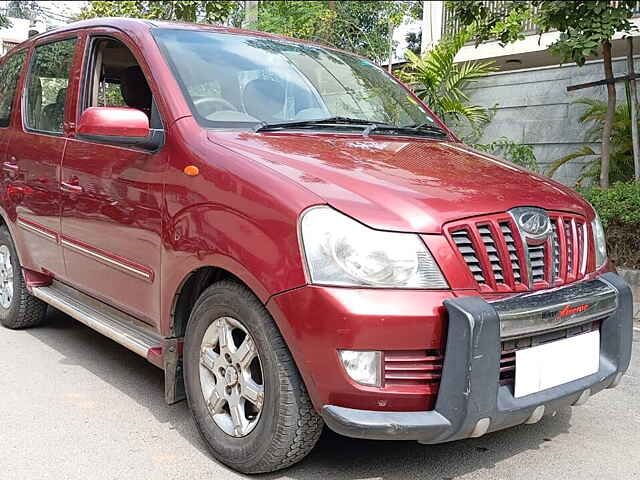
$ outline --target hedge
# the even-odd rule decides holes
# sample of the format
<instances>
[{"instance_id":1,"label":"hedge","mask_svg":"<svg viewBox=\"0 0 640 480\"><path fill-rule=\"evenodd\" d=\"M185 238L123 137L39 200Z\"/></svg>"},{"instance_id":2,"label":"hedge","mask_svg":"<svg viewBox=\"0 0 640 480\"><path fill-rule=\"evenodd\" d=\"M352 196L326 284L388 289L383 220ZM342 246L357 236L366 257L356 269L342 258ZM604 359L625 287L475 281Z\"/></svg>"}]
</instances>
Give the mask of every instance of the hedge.
<instances>
[{"instance_id":1,"label":"hedge","mask_svg":"<svg viewBox=\"0 0 640 480\"><path fill-rule=\"evenodd\" d=\"M631 268L640 269L640 181L635 182L617 183L606 189L594 188L580 189L580 193L592 204L598 213L605 228L609 256L617 266Z\"/></svg>"}]
</instances>

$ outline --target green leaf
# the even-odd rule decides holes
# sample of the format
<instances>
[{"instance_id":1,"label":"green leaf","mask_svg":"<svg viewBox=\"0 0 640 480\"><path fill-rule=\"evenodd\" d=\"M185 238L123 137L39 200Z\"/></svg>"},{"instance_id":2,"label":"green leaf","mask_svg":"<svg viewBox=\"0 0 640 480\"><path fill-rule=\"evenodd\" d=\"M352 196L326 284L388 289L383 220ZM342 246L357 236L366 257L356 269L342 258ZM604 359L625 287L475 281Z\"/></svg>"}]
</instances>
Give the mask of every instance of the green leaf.
<instances>
[{"instance_id":1,"label":"green leaf","mask_svg":"<svg viewBox=\"0 0 640 480\"><path fill-rule=\"evenodd\" d=\"M488 121L489 117L487 110L479 105L468 105L467 89L485 75L498 69L494 62L470 62L454 63L455 56L471 37L471 31L465 30L454 37L449 37L444 39L430 51L421 57L416 55L411 52L407 52L406 57L409 63L400 75L403 81L414 86L415 93L430 106L435 113L445 119L463 119L473 126Z\"/></svg>"}]
</instances>

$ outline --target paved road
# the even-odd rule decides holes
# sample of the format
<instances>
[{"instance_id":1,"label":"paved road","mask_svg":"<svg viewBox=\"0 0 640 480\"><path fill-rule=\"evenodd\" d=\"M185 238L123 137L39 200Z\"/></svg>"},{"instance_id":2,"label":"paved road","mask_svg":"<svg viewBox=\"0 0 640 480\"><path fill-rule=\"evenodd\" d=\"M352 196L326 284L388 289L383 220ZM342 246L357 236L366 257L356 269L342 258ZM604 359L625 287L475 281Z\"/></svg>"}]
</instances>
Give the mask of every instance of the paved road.
<instances>
[{"instance_id":1,"label":"paved road","mask_svg":"<svg viewBox=\"0 0 640 480\"><path fill-rule=\"evenodd\" d=\"M163 402L162 372L134 354L61 314L54 313L46 326L23 332L0 331L0 480L68 479L72 480L133 479L213 479L242 478L210 458L195 429L184 403L167 407ZM617 389L603 392L582 407L564 410L536 425L519 427L480 438L436 446L422 446L412 442L374 442L353 440L326 433L312 454L301 464L278 474L257 477L271 479L422 479L621 479L640 478L640 332L636 332L636 353L629 373Z\"/></svg>"}]
</instances>

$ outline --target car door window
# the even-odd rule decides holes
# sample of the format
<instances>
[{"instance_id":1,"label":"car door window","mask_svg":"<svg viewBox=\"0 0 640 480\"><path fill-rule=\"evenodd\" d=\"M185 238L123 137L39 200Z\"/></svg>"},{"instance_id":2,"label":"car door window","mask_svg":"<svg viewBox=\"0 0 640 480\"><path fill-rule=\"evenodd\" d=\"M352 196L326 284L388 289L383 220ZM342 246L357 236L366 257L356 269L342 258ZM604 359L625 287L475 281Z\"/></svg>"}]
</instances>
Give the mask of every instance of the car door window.
<instances>
[{"instance_id":1,"label":"car door window","mask_svg":"<svg viewBox=\"0 0 640 480\"><path fill-rule=\"evenodd\" d=\"M28 128L41 131L56 133L62 133L63 127L64 108L69 80L69 75L75 50L76 38L46 44L36 47L32 61L27 88L25 124Z\"/></svg>"},{"instance_id":2,"label":"car door window","mask_svg":"<svg viewBox=\"0 0 640 480\"><path fill-rule=\"evenodd\" d=\"M85 82L83 108L92 107L127 107L142 110L150 119L150 124L152 129L162 129L162 124L148 82L140 65L129 48L120 41L112 38L105 38L97 37L92 40L92 46L88 72L85 77Z\"/></svg>"},{"instance_id":3,"label":"car door window","mask_svg":"<svg viewBox=\"0 0 640 480\"><path fill-rule=\"evenodd\" d=\"M0 127L7 127L9 123L18 80L26 54L24 50L10 56L0 67Z\"/></svg>"},{"instance_id":4,"label":"car door window","mask_svg":"<svg viewBox=\"0 0 640 480\"><path fill-rule=\"evenodd\" d=\"M152 105L152 94L145 77L136 59L128 48L124 44L117 40L109 38L97 38L93 40L91 65L88 77L88 86L85 107L97 106L106 107L118 106L140 109L149 115Z\"/></svg>"}]
</instances>

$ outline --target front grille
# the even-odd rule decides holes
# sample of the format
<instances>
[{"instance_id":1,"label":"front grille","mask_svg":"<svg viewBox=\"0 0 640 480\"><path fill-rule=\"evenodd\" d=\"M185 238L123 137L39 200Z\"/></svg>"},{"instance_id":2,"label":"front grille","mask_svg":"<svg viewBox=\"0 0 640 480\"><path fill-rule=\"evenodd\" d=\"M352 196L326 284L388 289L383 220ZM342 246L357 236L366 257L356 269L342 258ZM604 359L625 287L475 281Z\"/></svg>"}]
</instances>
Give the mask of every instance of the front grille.
<instances>
[{"instance_id":1,"label":"front grille","mask_svg":"<svg viewBox=\"0 0 640 480\"><path fill-rule=\"evenodd\" d=\"M514 221L508 213L477 218L448 224L446 230L452 243L456 248L481 292L517 292L547 288L566 284L583 278L586 273L588 248L588 225L581 216L556 212L548 212L554 231L541 245L522 238Z\"/></svg>"},{"instance_id":2,"label":"front grille","mask_svg":"<svg viewBox=\"0 0 640 480\"><path fill-rule=\"evenodd\" d=\"M500 373L499 380L501 385L511 385L515 383L516 365L516 351L540 345L558 340L593 331L598 330L600 326L600 321L594 321L564 329L542 334L510 340L502 342L501 346L500 369Z\"/></svg>"},{"instance_id":3,"label":"front grille","mask_svg":"<svg viewBox=\"0 0 640 480\"><path fill-rule=\"evenodd\" d=\"M433 392L437 391L442 374L443 358L442 352L437 350L413 350L401 351L384 351L384 381L385 387L422 387L429 392Z\"/></svg>"}]
</instances>

